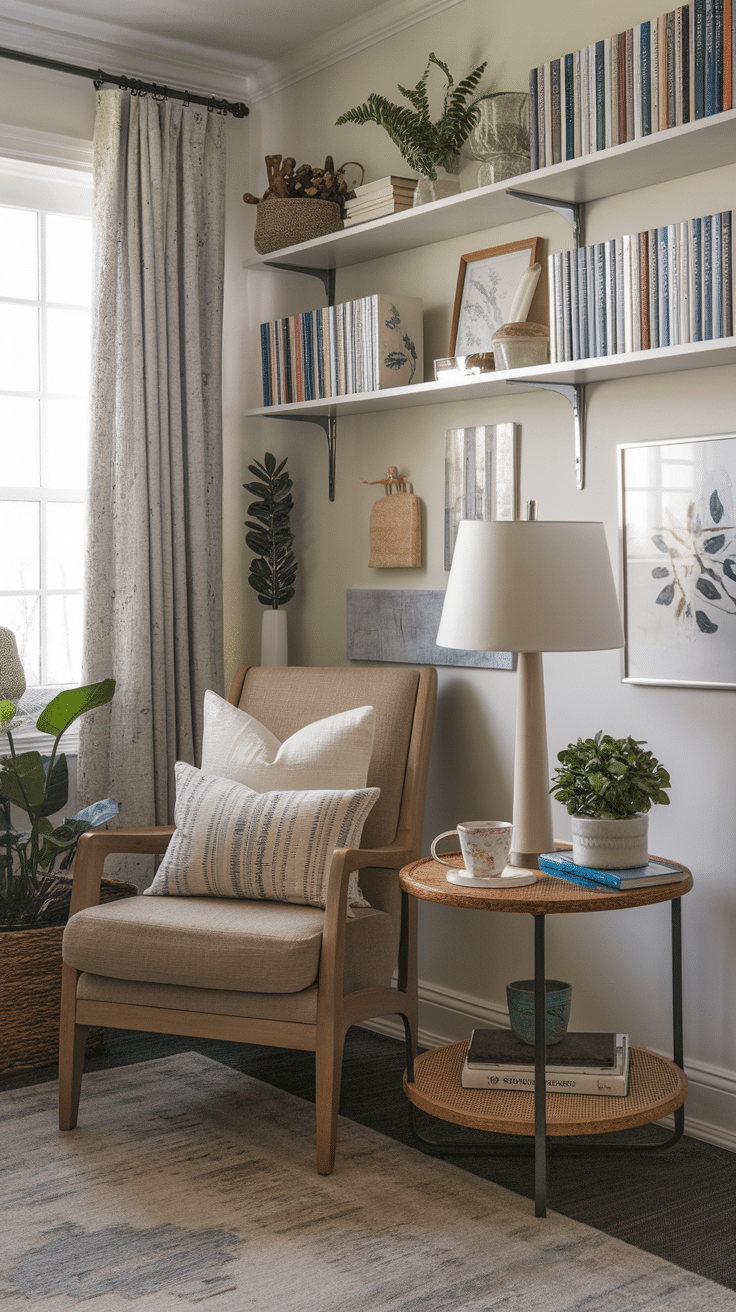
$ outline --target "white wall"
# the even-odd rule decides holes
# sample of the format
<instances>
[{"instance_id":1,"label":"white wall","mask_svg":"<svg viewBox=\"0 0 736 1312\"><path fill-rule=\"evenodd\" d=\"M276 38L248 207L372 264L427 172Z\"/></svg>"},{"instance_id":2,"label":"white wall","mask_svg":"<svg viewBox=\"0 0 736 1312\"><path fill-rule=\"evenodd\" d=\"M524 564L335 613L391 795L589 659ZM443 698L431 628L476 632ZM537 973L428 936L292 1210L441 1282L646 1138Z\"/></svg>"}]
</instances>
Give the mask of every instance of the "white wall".
<instances>
[{"instance_id":1,"label":"white wall","mask_svg":"<svg viewBox=\"0 0 736 1312\"><path fill-rule=\"evenodd\" d=\"M288 455L297 507L294 522L300 571L297 596L289 606L291 663L346 663L346 589L353 587L443 588L443 479L446 428L516 420L522 427L520 503L536 497L541 518L602 519L616 570L618 552L616 443L733 431L734 375L726 368L599 384L588 388L587 483L582 493L574 486L571 410L560 397L541 393L339 419L336 502L328 501L326 444L320 429L265 419L246 421L245 449L253 455ZM650 849L691 866L697 886L683 902L686 1054L692 1089L687 1109L689 1130L736 1149L736 929L732 805L736 761L735 700L731 692L637 687L621 684L619 653L545 656L549 761L569 740L603 730L645 739L672 774L671 806L651 813ZM261 194L266 184L263 154L295 155L298 163L360 159L371 178L410 171L384 132L373 125L333 127L336 116L376 91L398 99L397 84L415 85L432 50L460 77L486 57L492 89L525 89L529 68L650 16L639 0L620 0L613 10L601 0L529 0L511 12L506 4L466 1L251 107L249 171L241 189ZM547 922L547 973L573 983L573 1027L627 1029L633 1041L667 1052L671 1043L668 906L597 916L551 916ZM516 674L466 669L442 671L427 807L425 852L433 835L474 814L511 814ZM532 973L532 922L420 904L420 968L424 1038L461 1038L479 1020L503 1020L506 982ZM432 359L446 354L459 254L529 235L544 236L547 253L571 246L570 229L560 217L540 210L538 218L338 272L337 299L378 291L420 295L424 300L426 377L432 377ZM736 168L730 167L591 205L586 216L586 242L732 206ZM407 474L423 504L424 563L420 570L381 571L368 569L368 517L377 491L363 487L358 478L379 478L392 462ZM253 271L247 276L246 406L260 405L258 323L325 303L315 280ZM245 657L258 662L260 616L258 602L239 587L233 608L245 598ZM569 817L555 802L556 834L569 837Z\"/></svg>"}]
</instances>

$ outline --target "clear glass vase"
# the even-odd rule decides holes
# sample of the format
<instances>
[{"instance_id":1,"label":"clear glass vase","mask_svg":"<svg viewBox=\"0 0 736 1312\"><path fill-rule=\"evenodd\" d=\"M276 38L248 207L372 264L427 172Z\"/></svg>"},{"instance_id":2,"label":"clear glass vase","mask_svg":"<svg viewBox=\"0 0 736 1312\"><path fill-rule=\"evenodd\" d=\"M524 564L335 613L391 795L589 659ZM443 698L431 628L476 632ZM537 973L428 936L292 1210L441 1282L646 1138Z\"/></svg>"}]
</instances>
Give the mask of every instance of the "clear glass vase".
<instances>
[{"instance_id":1,"label":"clear glass vase","mask_svg":"<svg viewBox=\"0 0 736 1312\"><path fill-rule=\"evenodd\" d=\"M531 167L529 110L530 98L527 92L497 92L478 101L479 119L463 147L463 159L481 162L477 174L477 186L484 186L528 172Z\"/></svg>"}]
</instances>

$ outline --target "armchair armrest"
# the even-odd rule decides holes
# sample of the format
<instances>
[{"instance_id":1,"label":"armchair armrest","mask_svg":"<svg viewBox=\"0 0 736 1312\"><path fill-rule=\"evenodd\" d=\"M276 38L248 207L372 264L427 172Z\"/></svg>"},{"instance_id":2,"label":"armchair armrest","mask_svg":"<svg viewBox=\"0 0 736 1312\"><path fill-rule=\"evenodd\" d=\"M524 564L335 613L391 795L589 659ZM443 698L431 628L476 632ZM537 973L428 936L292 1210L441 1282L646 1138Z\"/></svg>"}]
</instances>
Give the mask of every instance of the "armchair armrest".
<instances>
[{"instance_id":1,"label":"armchair armrest","mask_svg":"<svg viewBox=\"0 0 736 1312\"><path fill-rule=\"evenodd\" d=\"M174 832L174 826L164 826L125 830L89 831L80 837L74 864L70 916L85 908L99 903L100 887L106 856L113 854L163 854Z\"/></svg>"}]
</instances>

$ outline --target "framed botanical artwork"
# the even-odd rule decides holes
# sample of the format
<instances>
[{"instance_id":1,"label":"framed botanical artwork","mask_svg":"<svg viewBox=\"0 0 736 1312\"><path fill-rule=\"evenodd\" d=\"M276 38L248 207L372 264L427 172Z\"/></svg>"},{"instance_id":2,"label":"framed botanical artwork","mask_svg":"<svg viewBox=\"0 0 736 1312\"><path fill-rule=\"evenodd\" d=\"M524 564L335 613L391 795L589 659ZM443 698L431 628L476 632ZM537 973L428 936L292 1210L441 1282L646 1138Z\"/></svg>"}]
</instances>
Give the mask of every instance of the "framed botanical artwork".
<instances>
[{"instance_id":1,"label":"framed botanical artwork","mask_svg":"<svg viewBox=\"0 0 736 1312\"><path fill-rule=\"evenodd\" d=\"M460 521L464 519L512 520L518 517L517 470L520 425L512 423L446 430L445 478L444 567L449 571Z\"/></svg>"},{"instance_id":2,"label":"framed botanical artwork","mask_svg":"<svg viewBox=\"0 0 736 1312\"><path fill-rule=\"evenodd\" d=\"M538 261L542 238L532 238L461 256L448 352L450 357L491 351L493 334L502 324L510 321L510 312L515 295L525 272Z\"/></svg>"},{"instance_id":3,"label":"framed botanical artwork","mask_svg":"<svg viewBox=\"0 0 736 1312\"><path fill-rule=\"evenodd\" d=\"M736 689L736 434L718 434L710 436L621 445L618 449L620 469L621 582L626 642L622 678L629 683Z\"/></svg>"}]
</instances>

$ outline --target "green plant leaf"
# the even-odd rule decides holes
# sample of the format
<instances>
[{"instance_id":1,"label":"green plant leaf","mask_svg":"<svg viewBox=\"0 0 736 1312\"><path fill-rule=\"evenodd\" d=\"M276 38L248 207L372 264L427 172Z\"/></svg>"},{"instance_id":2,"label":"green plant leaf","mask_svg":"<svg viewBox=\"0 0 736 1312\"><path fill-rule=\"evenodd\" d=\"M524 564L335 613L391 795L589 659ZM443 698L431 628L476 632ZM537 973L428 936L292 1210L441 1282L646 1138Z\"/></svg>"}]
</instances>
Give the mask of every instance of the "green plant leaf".
<instances>
[{"instance_id":1,"label":"green plant leaf","mask_svg":"<svg viewBox=\"0 0 736 1312\"><path fill-rule=\"evenodd\" d=\"M46 792L46 775L41 756L38 752L33 751L8 758L4 758L0 772L0 788L4 797L32 817L42 807Z\"/></svg>"},{"instance_id":2,"label":"green plant leaf","mask_svg":"<svg viewBox=\"0 0 736 1312\"><path fill-rule=\"evenodd\" d=\"M50 777L47 776L47 785L46 798L41 811L42 816L52 815L62 810L67 805L69 789L69 777L67 759L64 754L60 754L55 761ZM47 756L42 756L43 768L47 773L51 758Z\"/></svg>"},{"instance_id":3,"label":"green plant leaf","mask_svg":"<svg viewBox=\"0 0 736 1312\"><path fill-rule=\"evenodd\" d=\"M56 696L41 713L36 723L37 730L59 738L78 717L87 712L98 708L110 702L114 694L116 684L114 679L107 679L97 683L63 691Z\"/></svg>"}]
</instances>

